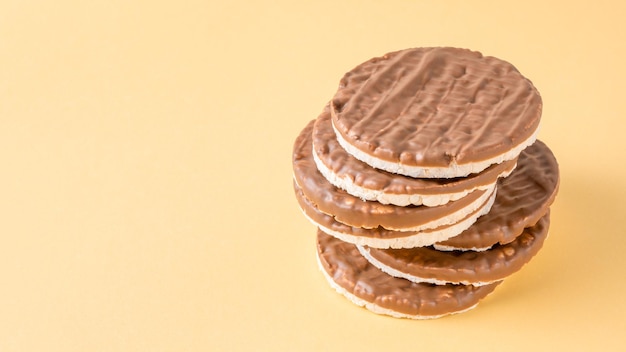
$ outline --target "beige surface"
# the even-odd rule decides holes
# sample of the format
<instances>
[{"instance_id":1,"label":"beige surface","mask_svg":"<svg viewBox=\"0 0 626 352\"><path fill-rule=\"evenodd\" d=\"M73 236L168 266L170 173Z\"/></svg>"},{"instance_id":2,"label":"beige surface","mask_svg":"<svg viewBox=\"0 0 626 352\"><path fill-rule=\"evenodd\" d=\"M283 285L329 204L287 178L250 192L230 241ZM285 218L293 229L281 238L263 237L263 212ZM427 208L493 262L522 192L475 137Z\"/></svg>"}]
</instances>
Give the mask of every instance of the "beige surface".
<instances>
[{"instance_id":1,"label":"beige surface","mask_svg":"<svg viewBox=\"0 0 626 352\"><path fill-rule=\"evenodd\" d=\"M15 1L0 1L0 239L0 351L236 351L405 350L617 350L626 343L626 267L624 221L626 189L625 143L626 89L626 8L618 1L558 2L524 1L509 5L498 2L441 1L426 5L411 1L170 1ZM352 305L328 286L315 264L314 229L300 213L291 191L291 145L301 128L321 111L343 73L365 59L396 49L432 45L464 46L511 61L538 86L546 103L540 136L552 149L561 163L562 189L553 210L551 234L539 255L472 312L439 320L419 322L380 317Z\"/></svg>"}]
</instances>

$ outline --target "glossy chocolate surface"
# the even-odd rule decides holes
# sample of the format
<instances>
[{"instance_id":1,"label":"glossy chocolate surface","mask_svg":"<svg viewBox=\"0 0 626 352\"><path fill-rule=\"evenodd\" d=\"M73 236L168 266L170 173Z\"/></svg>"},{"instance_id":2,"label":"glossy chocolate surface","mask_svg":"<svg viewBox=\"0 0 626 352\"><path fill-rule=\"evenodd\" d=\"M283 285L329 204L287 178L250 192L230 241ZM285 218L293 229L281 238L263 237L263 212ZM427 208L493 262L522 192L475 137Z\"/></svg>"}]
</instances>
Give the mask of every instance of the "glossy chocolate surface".
<instances>
[{"instance_id":1,"label":"glossy chocolate surface","mask_svg":"<svg viewBox=\"0 0 626 352\"><path fill-rule=\"evenodd\" d=\"M388 239L401 238L411 236L418 234L423 235L427 235L432 232L444 230L451 227L453 225L446 225L432 229L421 231L399 231L387 230L381 227L370 229L354 227L338 222L332 217L318 210L316 206L307 198L294 181L294 192L297 200L301 208L308 218L318 225L335 232L351 236L384 239ZM475 212L469 214L466 218L474 216L480 209Z\"/></svg>"}]
</instances>

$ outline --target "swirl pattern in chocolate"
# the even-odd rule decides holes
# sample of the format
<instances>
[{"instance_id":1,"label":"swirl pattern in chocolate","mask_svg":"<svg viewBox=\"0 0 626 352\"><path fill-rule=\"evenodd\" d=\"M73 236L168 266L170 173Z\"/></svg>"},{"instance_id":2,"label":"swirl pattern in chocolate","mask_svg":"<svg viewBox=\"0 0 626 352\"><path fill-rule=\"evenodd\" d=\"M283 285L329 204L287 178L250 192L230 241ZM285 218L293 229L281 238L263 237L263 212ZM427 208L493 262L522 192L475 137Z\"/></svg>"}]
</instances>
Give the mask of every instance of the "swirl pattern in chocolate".
<instances>
[{"instance_id":1,"label":"swirl pattern in chocolate","mask_svg":"<svg viewBox=\"0 0 626 352\"><path fill-rule=\"evenodd\" d=\"M331 112L334 126L338 134L348 143L364 153L385 161L411 166L440 167L474 163L497 157L533 136L539 125L543 101L534 86L511 64L502 60L464 49L438 47L409 49L390 53L367 61L345 74L332 101Z\"/></svg>"}]
</instances>

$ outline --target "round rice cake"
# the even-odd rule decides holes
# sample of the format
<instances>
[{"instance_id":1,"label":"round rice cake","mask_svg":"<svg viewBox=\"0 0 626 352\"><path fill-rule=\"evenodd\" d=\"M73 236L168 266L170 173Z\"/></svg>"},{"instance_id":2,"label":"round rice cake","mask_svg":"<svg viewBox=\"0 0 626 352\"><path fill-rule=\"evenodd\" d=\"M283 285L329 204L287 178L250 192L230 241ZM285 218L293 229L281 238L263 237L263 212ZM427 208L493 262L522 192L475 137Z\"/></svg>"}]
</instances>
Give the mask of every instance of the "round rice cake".
<instances>
[{"instance_id":1,"label":"round rice cake","mask_svg":"<svg viewBox=\"0 0 626 352\"><path fill-rule=\"evenodd\" d=\"M508 178L499 180L498 191L495 201L489 213L481 217L470 227L457 236L435 244L435 248L439 250L472 250L476 251L485 250L496 244L506 244L514 240L526 227L533 226L540 218L544 216L554 201L558 192L560 180L558 163L552 152L546 144L539 140L522 152L518 159L518 165Z\"/></svg>"},{"instance_id":2,"label":"round rice cake","mask_svg":"<svg viewBox=\"0 0 626 352\"><path fill-rule=\"evenodd\" d=\"M317 244L318 262L324 275L331 287L354 303L376 313L400 318L427 319L436 318L451 314L463 312L474 308L480 301L494 290L499 282L482 286L462 285L436 285L421 283L416 283L403 279L393 277L383 272L368 262L359 252L356 246L342 241L326 234L318 229Z\"/></svg>"},{"instance_id":3,"label":"round rice cake","mask_svg":"<svg viewBox=\"0 0 626 352\"><path fill-rule=\"evenodd\" d=\"M533 84L508 62L470 50L446 47L408 49L394 52L366 61L344 75L330 105L333 126L339 143L345 150L356 158L376 168L413 177L428 178L447 178L462 177L482 171L491 165L516 158L522 150L535 141L542 111L542 99Z\"/></svg>"},{"instance_id":4,"label":"round rice cake","mask_svg":"<svg viewBox=\"0 0 626 352\"><path fill-rule=\"evenodd\" d=\"M429 246L457 235L471 226L481 216L488 213L495 199L496 193L492 194L484 205L456 223L420 231L398 231L388 230L381 227L369 229L354 227L338 222L332 217L320 211L313 202L306 197L294 181L294 191L298 202L306 218L322 231L343 241L358 245L362 245L374 248L408 248Z\"/></svg>"},{"instance_id":5,"label":"round rice cake","mask_svg":"<svg viewBox=\"0 0 626 352\"><path fill-rule=\"evenodd\" d=\"M338 143L332 125L329 107L327 105L315 122L312 135L313 155L318 170L333 185L356 197L366 200L401 206L414 205L437 206L459 199L476 190L484 190L493 186L499 178L508 176L516 166L516 159L493 165L481 172L458 178L415 178L388 172L374 168L358 160L346 152Z\"/></svg>"},{"instance_id":6,"label":"round rice cake","mask_svg":"<svg viewBox=\"0 0 626 352\"><path fill-rule=\"evenodd\" d=\"M323 213L307 198L294 181L294 190L300 206L305 216L322 231L344 241L354 244L368 246L374 248L408 248L428 246L457 235L472 225L481 216L488 213L495 199L496 191L491 195L484 205L456 223L420 231L399 231L387 230L381 227L369 229L354 227L336 221L333 217Z\"/></svg>"},{"instance_id":7,"label":"round rice cake","mask_svg":"<svg viewBox=\"0 0 626 352\"><path fill-rule=\"evenodd\" d=\"M536 255L541 248L548 234L549 224L549 213L541 218L534 226L527 228L513 241L505 245L497 245L488 250L480 252L468 251L439 251L431 247L404 249L380 249L358 246L359 251L373 265L392 276L406 279L413 282L422 282L441 285L446 284L459 284L480 286L502 280L518 271Z\"/></svg>"}]
</instances>

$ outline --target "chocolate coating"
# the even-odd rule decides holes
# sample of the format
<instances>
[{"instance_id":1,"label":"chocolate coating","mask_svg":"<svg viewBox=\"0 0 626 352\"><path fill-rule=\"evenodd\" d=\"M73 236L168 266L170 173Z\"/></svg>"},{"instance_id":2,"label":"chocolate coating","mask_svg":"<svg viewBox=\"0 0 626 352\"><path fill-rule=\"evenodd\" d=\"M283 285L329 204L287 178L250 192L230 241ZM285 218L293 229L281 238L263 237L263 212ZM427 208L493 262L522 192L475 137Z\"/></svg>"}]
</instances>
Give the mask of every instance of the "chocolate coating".
<instances>
[{"instance_id":1,"label":"chocolate coating","mask_svg":"<svg viewBox=\"0 0 626 352\"><path fill-rule=\"evenodd\" d=\"M462 192L495 183L500 175L506 171L511 170L515 167L516 159L494 165L480 173L471 174L467 177L449 178L416 178L395 174L374 168L358 160L345 151L336 140L331 121L330 110L326 107L316 121L312 135L313 147L317 155L327 168L340 177L348 177L355 184L363 188L380 191L392 194L405 194L438 195Z\"/></svg>"},{"instance_id":2,"label":"chocolate coating","mask_svg":"<svg viewBox=\"0 0 626 352\"><path fill-rule=\"evenodd\" d=\"M414 283L404 279L395 278L384 273L369 263L359 252L356 246L341 241L318 230L318 254L322 268L335 283L357 297L381 307L405 314L424 316L439 316L465 310L477 304L480 300L493 291L500 282L478 287L469 285L435 285L419 283Z\"/></svg>"},{"instance_id":3,"label":"chocolate coating","mask_svg":"<svg viewBox=\"0 0 626 352\"><path fill-rule=\"evenodd\" d=\"M451 227L452 225L446 225L432 229L421 231L398 231L388 230L380 227L369 229L354 227L338 222L332 217L318 210L316 206L304 194L294 181L294 192L301 209L315 223L333 231L351 236L385 239L389 239L407 237L419 234L427 235L429 233ZM466 218L473 216L477 213L481 209L469 214Z\"/></svg>"},{"instance_id":4,"label":"chocolate coating","mask_svg":"<svg viewBox=\"0 0 626 352\"><path fill-rule=\"evenodd\" d=\"M409 166L432 167L445 167L482 161L498 156L520 144L533 135L539 125L542 108L541 97L530 81L521 75L513 65L502 60L464 49L441 48L414 48L390 53L367 61L345 74L332 101L331 112L334 126L346 141L361 151L380 159Z\"/></svg>"},{"instance_id":5,"label":"chocolate coating","mask_svg":"<svg viewBox=\"0 0 626 352\"><path fill-rule=\"evenodd\" d=\"M340 222L355 227L371 228L382 227L395 230L409 229L427 224L441 219L455 212L463 210L484 195L486 191L482 190L477 190L462 198L437 207L414 206L401 207L392 205L385 205L377 202L361 200L330 184L318 170L312 156L312 132L314 121L311 121L302 131L295 141L293 155L293 167L295 180L308 199L312 201L320 211L333 217Z\"/></svg>"},{"instance_id":6,"label":"chocolate coating","mask_svg":"<svg viewBox=\"0 0 626 352\"><path fill-rule=\"evenodd\" d=\"M366 248L372 258L387 267L418 278L457 283L482 283L502 280L521 269L541 248L548 233L549 223L549 212L539 220L534 226L527 228L511 243L504 245L497 245L488 250L480 252L466 251L438 251L430 247L406 249L382 249Z\"/></svg>"},{"instance_id":7,"label":"chocolate coating","mask_svg":"<svg viewBox=\"0 0 626 352\"><path fill-rule=\"evenodd\" d=\"M540 141L536 141L533 145L524 150L519 156L517 168L507 178L499 180L498 191L494 204L489 213L479 218L474 225L459 235L438 244L458 248L485 248L497 243L504 244L511 242L527 227L534 225L548 210L557 195L559 186L559 168L555 157L547 145Z\"/></svg>"}]
</instances>

